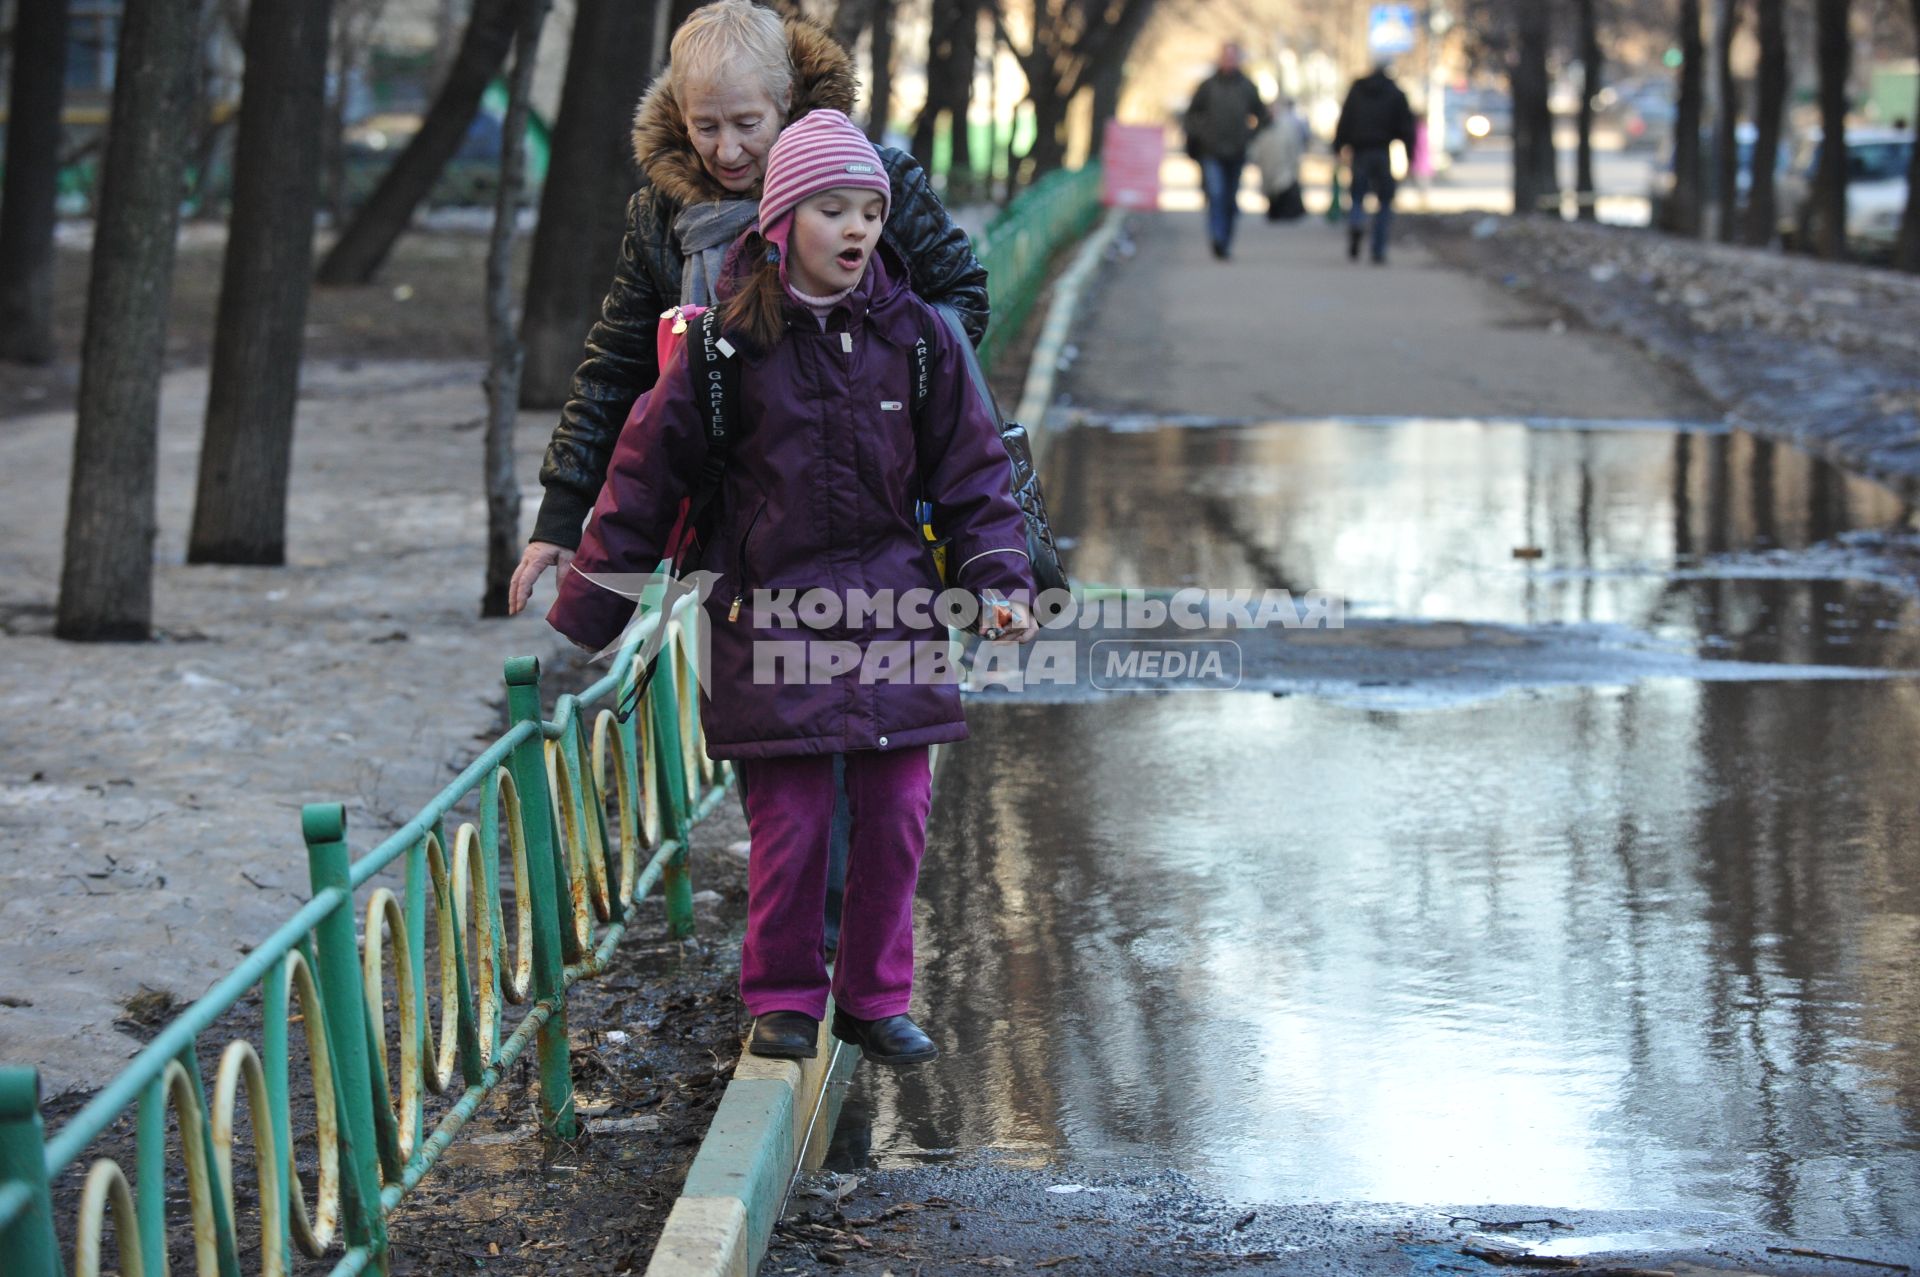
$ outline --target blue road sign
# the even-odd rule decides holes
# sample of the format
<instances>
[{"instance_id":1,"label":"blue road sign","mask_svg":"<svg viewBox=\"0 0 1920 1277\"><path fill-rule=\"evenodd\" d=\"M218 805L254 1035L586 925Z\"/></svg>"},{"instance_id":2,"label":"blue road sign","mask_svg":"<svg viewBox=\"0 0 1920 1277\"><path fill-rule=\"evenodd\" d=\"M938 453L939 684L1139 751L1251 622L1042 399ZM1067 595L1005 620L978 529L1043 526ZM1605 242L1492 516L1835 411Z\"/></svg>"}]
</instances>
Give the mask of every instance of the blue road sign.
<instances>
[{"instance_id":1,"label":"blue road sign","mask_svg":"<svg viewBox=\"0 0 1920 1277\"><path fill-rule=\"evenodd\" d=\"M1375 55L1400 55L1412 52L1415 46L1418 27L1414 6L1410 4L1376 4L1371 9L1368 30L1368 48Z\"/></svg>"}]
</instances>

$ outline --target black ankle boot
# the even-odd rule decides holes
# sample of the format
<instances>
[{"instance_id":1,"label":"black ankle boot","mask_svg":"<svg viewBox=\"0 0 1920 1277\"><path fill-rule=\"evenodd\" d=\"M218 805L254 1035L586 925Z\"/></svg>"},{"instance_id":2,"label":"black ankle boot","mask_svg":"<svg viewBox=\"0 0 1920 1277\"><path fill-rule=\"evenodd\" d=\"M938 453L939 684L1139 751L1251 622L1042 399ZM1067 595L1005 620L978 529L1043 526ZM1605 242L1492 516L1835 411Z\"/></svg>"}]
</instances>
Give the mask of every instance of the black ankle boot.
<instances>
[{"instance_id":1,"label":"black ankle boot","mask_svg":"<svg viewBox=\"0 0 1920 1277\"><path fill-rule=\"evenodd\" d=\"M791 1011L774 1011L756 1018L748 1048L751 1054L764 1057L794 1059L812 1059L817 1055L818 1020L803 1013Z\"/></svg>"},{"instance_id":2,"label":"black ankle boot","mask_svg":"<svg viewBox=\"0 0 1920 1277\"><path fill-rule=\"evenodd\" d=\"M929 1061L939 1056L937 1045L906 1015L902 1014L874 1020L860 1020L836 1008L830 1029L836 1038L860 1048L864 1057L875 1063L893 1066Z\"/></svg>"}]
</instances>

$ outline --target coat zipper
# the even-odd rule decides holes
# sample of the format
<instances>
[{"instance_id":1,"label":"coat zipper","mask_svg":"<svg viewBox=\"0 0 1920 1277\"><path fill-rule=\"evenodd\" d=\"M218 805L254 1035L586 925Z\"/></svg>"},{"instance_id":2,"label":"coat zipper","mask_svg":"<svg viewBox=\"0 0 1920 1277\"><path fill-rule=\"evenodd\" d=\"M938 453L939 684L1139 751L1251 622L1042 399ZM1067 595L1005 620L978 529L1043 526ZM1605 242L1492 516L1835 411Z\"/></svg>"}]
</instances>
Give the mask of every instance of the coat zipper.
<instances>
[{"instance_id":1,"label":"coat zipper","mask_svg":"<svg viewBox=\"0 0 1920 1277\"><path fill-rule=\"evenodd\" d=\"M736 583L737 591L729 609L728 622L737 622L742 605L746 586L745 575L745 557L746 545L759 519L764 512L767 503L764 499L757 508L737 543L736 558Z\"/></svg>"}]
</instances>

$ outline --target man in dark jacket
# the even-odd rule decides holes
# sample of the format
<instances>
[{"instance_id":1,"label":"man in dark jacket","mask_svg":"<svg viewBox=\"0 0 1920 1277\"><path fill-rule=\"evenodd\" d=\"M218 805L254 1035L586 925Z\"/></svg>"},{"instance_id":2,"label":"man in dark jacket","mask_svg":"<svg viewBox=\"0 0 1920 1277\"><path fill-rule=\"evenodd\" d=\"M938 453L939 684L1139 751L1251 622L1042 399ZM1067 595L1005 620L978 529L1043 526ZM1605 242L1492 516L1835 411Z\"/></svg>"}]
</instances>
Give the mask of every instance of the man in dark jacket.
<instances>
[{"instance_id":1,"label":"man in dark jacket","mask_svg":"<svg viewBox=\"0 0 1920 1277\"><path fill-rule=\"evenodd\" d=\"M1199 86L1185 116L1188 154L1200 163L1207 205L1209 236L1215 257L1224 260L1229 256L1237 208L1237 196L1249 142L1255 132L1271 122L1270 111L1253 82L1240 70L1241 49L1231 41L1223 46L1215 73Z\"/></svg>"},{"instance_id":2,"label":"man in dark jacket","mask_svg":"<svg viewBox=\"0 0 1920 1277\"><path fill-rule=\"evenodd\" d=\"M1385 263L1396 186L1390 148L1394 140L1402 143L1410 162L1415 144L1415 122L1407 97L1389 76L1384 63L1352 86L1342 109L1334 140L1335 151L1350 151L1351 167L1348 257L1357 261L1367 229L1365 199L1371 193L1378 204L1372 223L1371 259L1377 264Z\"/></svg>"}]
</instances>

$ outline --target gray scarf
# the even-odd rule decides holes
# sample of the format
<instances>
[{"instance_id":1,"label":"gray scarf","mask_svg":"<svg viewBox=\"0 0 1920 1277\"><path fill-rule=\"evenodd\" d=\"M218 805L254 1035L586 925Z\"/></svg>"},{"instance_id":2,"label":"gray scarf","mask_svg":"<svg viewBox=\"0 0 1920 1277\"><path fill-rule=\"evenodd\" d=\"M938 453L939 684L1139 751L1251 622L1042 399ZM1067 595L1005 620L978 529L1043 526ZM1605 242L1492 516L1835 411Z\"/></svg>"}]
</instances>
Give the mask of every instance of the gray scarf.
<instances>
[{"instance_id":1,"label":"gray scarf","mask_svg":"<svg viewBox=\"0 0 1920 1277\"><path fill-rule=\"evenodd\" d=\"M713 305L727 249L754 223L758 210L758 200L725 200L704 202L686 207L674 218L673 231L685 258L679 304Z\"/></svg>"}]
</instances>

